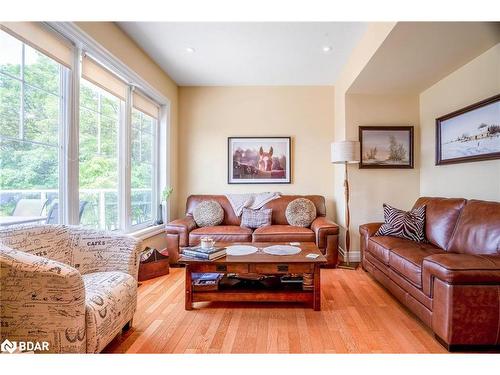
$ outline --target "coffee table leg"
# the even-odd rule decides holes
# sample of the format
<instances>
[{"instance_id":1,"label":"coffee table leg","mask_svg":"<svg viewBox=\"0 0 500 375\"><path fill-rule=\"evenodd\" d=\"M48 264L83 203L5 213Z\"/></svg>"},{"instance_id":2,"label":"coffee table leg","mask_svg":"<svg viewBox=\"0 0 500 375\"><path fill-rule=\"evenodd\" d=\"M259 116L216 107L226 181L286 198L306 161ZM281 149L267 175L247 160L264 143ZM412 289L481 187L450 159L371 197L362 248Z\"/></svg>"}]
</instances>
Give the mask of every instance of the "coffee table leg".
<instances>
[{"instance_id":1,"label":"coffee table leg","mask_svg":"<svg viewBox=\"0 0 500 375\"><path fill-rule=\"evenodd\" d=\"M191 310L193 309L192 302L192 273L191 269L189 265L186 265L185 272L185 310Z\"/></svg>"},{"instance_id":2,"label":"coffee table leg","mask_svg":"<svg viewBox=\"0 0 500 375\"><path fill-rule=\"evenodd\" d=\"M313 308L316 312L321 310L321 304L320 283L320 266L315 264L314 269L314 280L313 301Z\"/></svg>"}]
</instances>

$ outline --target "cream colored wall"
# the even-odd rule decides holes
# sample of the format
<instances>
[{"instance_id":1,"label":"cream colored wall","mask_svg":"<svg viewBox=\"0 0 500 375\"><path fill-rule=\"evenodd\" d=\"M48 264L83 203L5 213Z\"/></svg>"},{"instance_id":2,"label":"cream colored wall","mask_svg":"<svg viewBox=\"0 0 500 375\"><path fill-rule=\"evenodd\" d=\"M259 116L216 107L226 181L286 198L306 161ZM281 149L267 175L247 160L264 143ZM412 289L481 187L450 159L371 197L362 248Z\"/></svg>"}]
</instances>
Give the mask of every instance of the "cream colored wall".
<instances>
[{"instance_id":1,"label":"cream colored wall","mask_svg":"<svg viewBox=\"0 0 500 375\"><path fill-rule=\"evenodd\" d=\"M223 194L227 192L252 192L275 191L293 194L320 194L327 198L327 213L331 216L333 212L333 189L332 166L329 161L329 145L333 138L334 98L334 87L304 87L181 87L179 91L179 130L179 189L178 216L183 215L187 196L191 194ZM292 184L256 185L227 185L227 138L230 136L292 136Z\"/></svg>"},{"instance_id":2,"label":"cream colored wall","mask_svg":"<svg viewBox=\"0 0 500 375\"><path fill-rule=\"evenodd\" d=\"M410 209L419 196L420 165L419 160L419 100L418 95L374 95L348 94L346 98L346 125L349 139L358 139L358 126L388 125L386 126L407 125L414 125L414 169L359 169L358 165L348 165L350 187L351 237L351 251L360 251L358 225L370 222L383 221L382 203L387 203L401 209Z\"/></svg>"},{"instance_id":3,"label":"cream colored wall","mask_svg":"<svg viewBox=\"0 0 500 375\"><path fill-rule=\"evenodd\" d=\"M435 119L439 117L484 99L500 93L500 44L497 45L446 77L420 94L420 113L422 130L420 191L421 195L471 198L500 201L500 160L485 161L447 165L435 166Z\"/></svg>"},{"instance_id":4,"label":"cream colored wall","mask_svg":"<svg viewBox=\"0 0 500 375\"><path fill-rule=\"evenodd\" d=\"M112 22L76 22L76 25L88 34L112 54L133 70L150 84L163 95L170 100L170 138L168 148L170 164L170 183L174 188L174 192L171 197L170 202L170 214L174 216L177 210L176 203L176 197L178 189L177 184L178 179L177 174L177 160L178 151L177 147L178 131L178 88L175 82L126 34L117 26Z\"/></svg>"},{"instance_id":5,"label":"cream colored wall","mask_svg":"<svg viewBox=\"0 0 500 375\"><path fill-rule=\"evenodd\" d=\"M339 76L335 84L335 95L334 104L335 110L334 119L334 141L349 140L356 140L358 135L349 133L348 126L346 122L346 96L349 88L354 81L395 26L397 22L373 22L368 25L366 32L354 49ZM341 227L342 232L345 225L344 216L344 190L343 186L344 174L344 167L341 165L335 165L333 170L334 188L334 198L336 205L335 220ZM341 236L341 243L343 243L343 236Z\"/></svg>"}]
</instances>

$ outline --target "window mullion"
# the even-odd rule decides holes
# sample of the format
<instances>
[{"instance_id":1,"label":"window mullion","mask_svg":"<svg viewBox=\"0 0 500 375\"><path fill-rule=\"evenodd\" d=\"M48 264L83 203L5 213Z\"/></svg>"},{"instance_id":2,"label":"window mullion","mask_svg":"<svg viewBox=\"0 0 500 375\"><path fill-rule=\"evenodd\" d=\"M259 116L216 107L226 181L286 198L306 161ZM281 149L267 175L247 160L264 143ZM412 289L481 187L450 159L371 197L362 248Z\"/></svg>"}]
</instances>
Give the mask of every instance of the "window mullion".
<instances>
[{"instance_id":1,"label":"window mullion","mask_svg":"<svg viewBox=\"0 0 500 375\"><path fill-rule=\"evenodd\" d=\"M63 196L65 200L64 221L69 224L80 224L79 211L79 117L80 79L81 65L80 58L82 52L80 48L74 48L73 65L68 82L68 98L66 102L69 104L67 112L68 120L66 123L66 132L67 136L66 143L66 156L65 175L66 183L63 187L64 191Z\"/></svg>"},{"instance_id":2,"label":"window mullion","mask_svg":"<svg viewBox=\"0 0 500 375\"><path fill-rule=\"evenodd\" d=\"M131 225L131 142L132 91L132 88L129 86L126 99L124 103L122 101L122 109L120 118L119 135L119 204L119 210L120 226L123 232L129 232Z\"/></svg>"},{"instance_id":3,"label":"window mullion","mask_svg":"<svg viewBox=\"0 0 500 375\"><path fill-rule=\"evenodd\" d=\"M24 131L25 109L25 87L24 74L25 52L25 46L26 45L22 44L21 53L22 53L21 60L20 74L21 82L21 89L20 96L21 94L20 107L20 111L19 132L19 139L24 139Z\"/></svg>"}]
</instances>

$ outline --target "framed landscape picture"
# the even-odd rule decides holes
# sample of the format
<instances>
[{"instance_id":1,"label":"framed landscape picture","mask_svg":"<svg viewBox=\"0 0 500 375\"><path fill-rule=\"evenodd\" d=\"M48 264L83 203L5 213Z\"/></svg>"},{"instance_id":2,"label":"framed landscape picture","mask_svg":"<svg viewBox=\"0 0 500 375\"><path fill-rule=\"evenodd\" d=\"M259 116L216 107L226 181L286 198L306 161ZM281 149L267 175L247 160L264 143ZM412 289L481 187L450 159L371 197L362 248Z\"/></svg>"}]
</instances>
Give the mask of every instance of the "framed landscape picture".
<instances>
[{"instance_id":1,"label":"framed landscape picture","mask_svg":"<svg viewBox=\"0 0 500 375\"><path fill-rule=\"evenodd\" d=\"M228 137L228 184L280 184L291 183L291 137Z\"/></svg>"},{"instance_id":2,"label":"framed landscape picture","mask_svg":"<svg viewBox=\"0 0 500 375\"><path fill-rule=\"evenodd\" d=\"M413 168L414 164L413 151L413 126L360 126L359 131L360 151L361 151L359 168L383 169L402 168Z\"/></svg>"},{"instance_id":3,"label":"framed landscape picture","mask_svg":"<svg viewBox=\"0 0 500 375\"><path fill-rule=\"evenodd\" d=\"M496 159L500 159L500 94L436 119L436 165L439 165Z\"/></svg>"}]
</instances>

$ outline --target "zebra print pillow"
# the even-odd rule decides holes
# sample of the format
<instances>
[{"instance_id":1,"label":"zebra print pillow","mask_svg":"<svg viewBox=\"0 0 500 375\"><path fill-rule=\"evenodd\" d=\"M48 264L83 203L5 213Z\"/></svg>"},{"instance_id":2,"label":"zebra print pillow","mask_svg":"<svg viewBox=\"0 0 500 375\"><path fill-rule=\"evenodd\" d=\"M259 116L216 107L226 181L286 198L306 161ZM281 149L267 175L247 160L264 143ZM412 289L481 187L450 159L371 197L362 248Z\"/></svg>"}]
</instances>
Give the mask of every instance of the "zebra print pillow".
<instances>
[{"instance_id":1,"label":"zebra print pillow","mask_svg":"<svg viewBox=\"0 0 500 375\"><path fill-rule=\"evenodd\" d=\"M375 234L375 236L394 236L408 239L417 242L426 242L425 233L425 219L426 209L425 205L416 208L408 212L394 208L387 204L383 204L384 216L385 223L381 226Z\"/></svg>"}]
</instances>

